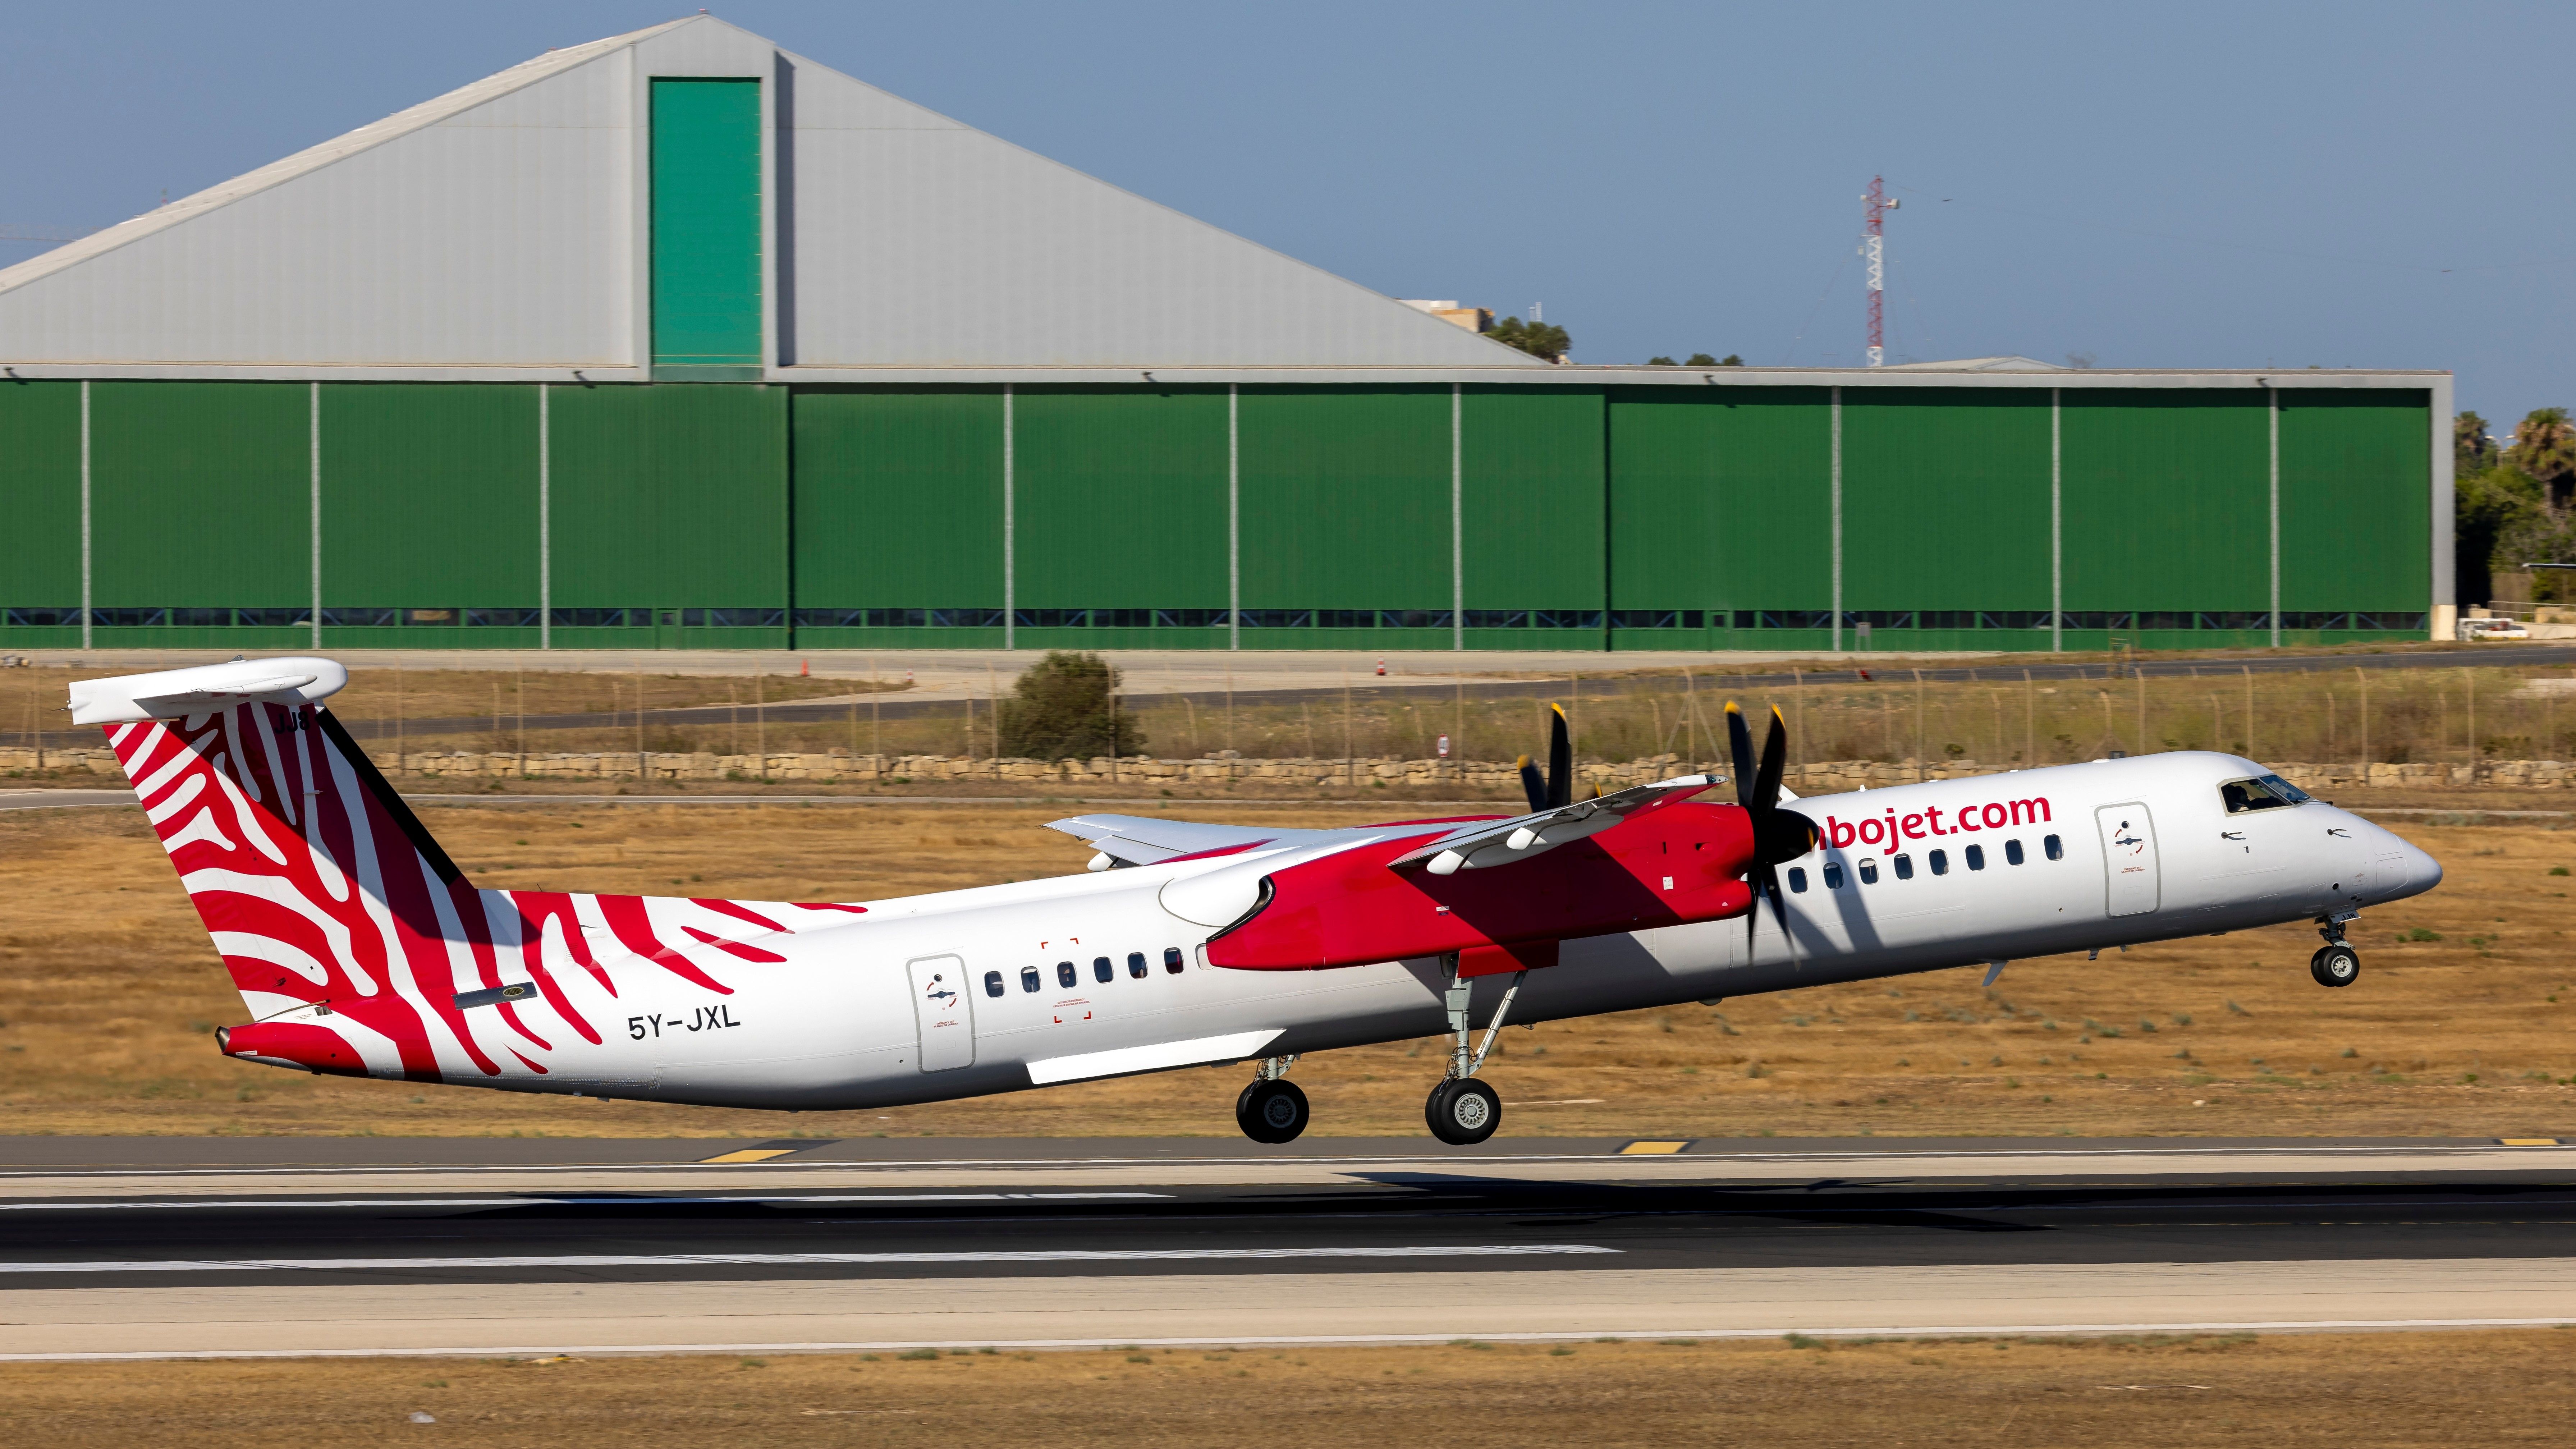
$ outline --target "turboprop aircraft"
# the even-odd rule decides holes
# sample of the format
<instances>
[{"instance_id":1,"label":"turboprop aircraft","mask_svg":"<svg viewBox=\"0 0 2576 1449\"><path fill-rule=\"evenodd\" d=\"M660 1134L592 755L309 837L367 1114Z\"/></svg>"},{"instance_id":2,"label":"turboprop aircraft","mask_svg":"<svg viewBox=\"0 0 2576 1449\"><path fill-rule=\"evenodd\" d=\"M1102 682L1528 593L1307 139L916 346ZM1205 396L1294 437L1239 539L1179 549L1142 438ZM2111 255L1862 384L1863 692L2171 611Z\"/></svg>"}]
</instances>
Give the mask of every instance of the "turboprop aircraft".
<instances>
[{"instance_id":1,"label":"turboprop aircraft","mask_svg":"<svg viewBox=\"0 0 2576 1449\"><path fill-rule=\"evenodd\" d=\"M1503 1103L1480 1073L1499 1030L1518 1024L1988 963L1987 983L2011 960L2314 919L2324 939L2310 966L2321 985L2351 985L2360 964L2342 929L2362 908L2429 890L2442 872L2422 850L2234 755L2183 751L1798 800L1781 787L1787 734L1776 710L1758 763L1743 716L1728 705L1736 803L1695 800L1725 777L1695 774L1576 801L1564 715L1556 711L1546 772L1523 762L1527 813L1307 831L1097 814L1054 822L1094 848L1088 872L883 901L805 903L490 889L469 882L322 702L347 682L336 661L295 656L74 683L73 719L102 727L243 997L249 1021L216 1032L221 1051L246 1062L332 1074L689 1104L819 1111L927 1102L1186 1067L1257 1063L1237 1102L1238 1125L1257 1142L1288 1142L1308 1125L1308 1101L1285 1074L1307 1053L1446 1032L1450 1050L1425 1107L1431 1133L1461 1146L1493 1134Z\"/></svg>"}]
</instances>

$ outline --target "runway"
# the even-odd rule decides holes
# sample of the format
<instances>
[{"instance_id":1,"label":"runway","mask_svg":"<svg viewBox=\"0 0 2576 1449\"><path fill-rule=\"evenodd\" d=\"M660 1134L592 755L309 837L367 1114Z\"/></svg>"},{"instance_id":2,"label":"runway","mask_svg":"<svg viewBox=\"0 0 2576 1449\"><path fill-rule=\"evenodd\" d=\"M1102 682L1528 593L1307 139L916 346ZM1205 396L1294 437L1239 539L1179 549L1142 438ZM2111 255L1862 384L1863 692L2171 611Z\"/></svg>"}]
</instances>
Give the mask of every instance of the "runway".
<instances>
[{"instance_id":1,"label":"runway","mask_svg":"<svg viewBox=\"0 0 2576 1449\"><path fill-rule=\"evenodd\" d=\"M1596 1337L2205 1331L2535 1324L2576 1321L2576 1146L2425 1142L1660 1142L1503 1140L1460 1154L1412 1140L1318 1140L1282 1150L1208 1139L637 1142L506 1140L41 1138L0 1141L0 1357L577 1353Z\"/></svg>"}]
</instances>

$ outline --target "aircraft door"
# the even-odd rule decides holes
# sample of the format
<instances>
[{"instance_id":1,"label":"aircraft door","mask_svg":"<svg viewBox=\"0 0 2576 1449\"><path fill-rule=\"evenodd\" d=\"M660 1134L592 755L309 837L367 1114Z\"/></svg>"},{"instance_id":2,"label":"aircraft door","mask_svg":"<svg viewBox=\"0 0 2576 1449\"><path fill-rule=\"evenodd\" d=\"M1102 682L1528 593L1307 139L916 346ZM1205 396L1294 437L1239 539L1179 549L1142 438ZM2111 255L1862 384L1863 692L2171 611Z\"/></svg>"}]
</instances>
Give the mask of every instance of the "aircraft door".
<instances>
[{"instance_id":1,"label":"aircraft door","mask_svg":"<svg viewBox=\"0 0 2576 1449\"><path fill-rule=\"evenodd\" d=\"M2097 823L2104 852L2107 882L2106 914L2113 917L2148 913L2158 909L2160 893L2159 860L2151 817L2145 804L2133 802L2097 808Z\"/></svg>"},{"instance_id":2,"label":"aircraft door","mask_svg":"<svg viewBox=\"0 0 2576 1449\"><path fill-rule=\"evenodd\" d=\"M946 955L915 959L907 964L918 1031L920 1071L933 1072L961 1068L973 1064L975 1051L971 998L966 970L960 957Z\"/></svg>"}]
</instances>

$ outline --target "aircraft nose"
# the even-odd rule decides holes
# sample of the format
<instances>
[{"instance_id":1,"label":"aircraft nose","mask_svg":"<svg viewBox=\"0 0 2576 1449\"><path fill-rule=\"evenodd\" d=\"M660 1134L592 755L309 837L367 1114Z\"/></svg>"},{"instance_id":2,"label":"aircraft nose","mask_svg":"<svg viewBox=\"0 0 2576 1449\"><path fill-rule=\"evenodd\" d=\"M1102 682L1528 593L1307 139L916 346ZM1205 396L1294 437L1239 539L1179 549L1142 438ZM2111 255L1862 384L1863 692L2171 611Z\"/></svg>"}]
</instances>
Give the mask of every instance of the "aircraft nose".
<instances>
[{"instance_id":1,"label":"aircraft nose","mask_svg":"<svg viewBox=\"0 0 2576 1449\"><path fill-rule=\"evenodd\" d=\"M2384 862L2393 853L2390 899L2409 897L2428 891L2441 882L2445 873L2438 861L2427 852L2391 832L2384 832L2380 853Z\"/></svg>"}]
</instances>

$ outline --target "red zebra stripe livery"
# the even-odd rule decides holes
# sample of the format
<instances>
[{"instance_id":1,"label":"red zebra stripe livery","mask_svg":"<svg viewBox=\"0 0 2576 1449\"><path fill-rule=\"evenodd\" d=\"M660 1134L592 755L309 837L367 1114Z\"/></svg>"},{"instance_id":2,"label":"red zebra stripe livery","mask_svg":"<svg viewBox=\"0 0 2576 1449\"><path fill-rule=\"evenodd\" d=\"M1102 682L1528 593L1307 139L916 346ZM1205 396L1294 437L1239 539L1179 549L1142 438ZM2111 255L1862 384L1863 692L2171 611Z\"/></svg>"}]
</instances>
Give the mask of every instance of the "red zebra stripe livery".
<instances>
[{"instance_id":1,"label":"red zebra stripe livery","mask_svg":"<svg viewBox=\"0 0 2576 1449\"><path fill-rule=\"evenodd\" d=\"M253 1018L225 1033L225 1051L237 1057L346 1075L497 1085L548 1078L573 1042L600 1045L640 981L685 985L677 1000L706 1006L733 995L744 975L785 961L775 948L802 929L845 925L860 906L479 889L465 879L331 716L318 706L248 703L186 719L105 726L106 734ZM533 988L510 998L459 1004L459 996L520 985Z\"/></svg>"}]
</instances>

